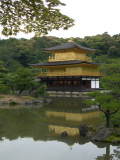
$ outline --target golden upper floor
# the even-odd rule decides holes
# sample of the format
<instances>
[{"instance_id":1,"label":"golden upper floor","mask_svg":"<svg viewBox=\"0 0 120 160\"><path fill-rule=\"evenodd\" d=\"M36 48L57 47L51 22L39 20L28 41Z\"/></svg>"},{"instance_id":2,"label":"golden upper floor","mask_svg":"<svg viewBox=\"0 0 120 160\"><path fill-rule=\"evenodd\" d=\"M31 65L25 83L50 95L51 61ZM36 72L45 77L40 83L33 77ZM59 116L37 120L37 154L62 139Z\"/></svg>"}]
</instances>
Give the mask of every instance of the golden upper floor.
<instances>
[{"instance_id":1,"label":"golden upper floor","mask_svg":"<svg viewBox=\"0 0 120 160\"><path fill-rule=\"evenodd\" d=\"M74 52L74 50L70 52L61 52L63 53L59 52L55 53L55 56L49 56L49 60L48 61L50 62L59 61L74 60L78 60L83 61L92 62L92 58L85 55L87 54L83 53L78 53Z\"/></svg>"},{"instance_id":2,"label":"golden upper floor","mask_svg":"<svg viewBox=\"0 0 120 160\"><path fill-rule=\"evenodd\" d=\"M58 46L45 49L46 52L50 52L54 54L53 56L50 56L48 61L50 62L59 61L77 60L91 62L92 60L92 58L87 56L86 54L88 53L92 53L96 51L95 49L92 49L78 45L72 42L69 42L65 43L61 45Z\"/></svg>"},{"instance_id":3,"label":"golden upper floor","mask_svg":"<svg viewBox=\"0 0 120 160\"><path fill-rule=\"evenodd\" d=\"M60 61L56 62L49 62L43 63L43 65L41 64L33 65L38 68L43 68L45 69L41 69L41 70L38 76L42 77L57 76L84 76L82 75L87 76L102 76L102 74L97 70L98 66L99 65L91 62L86 63L88 62L74 61Z\"/></svg>"}]
</instances>

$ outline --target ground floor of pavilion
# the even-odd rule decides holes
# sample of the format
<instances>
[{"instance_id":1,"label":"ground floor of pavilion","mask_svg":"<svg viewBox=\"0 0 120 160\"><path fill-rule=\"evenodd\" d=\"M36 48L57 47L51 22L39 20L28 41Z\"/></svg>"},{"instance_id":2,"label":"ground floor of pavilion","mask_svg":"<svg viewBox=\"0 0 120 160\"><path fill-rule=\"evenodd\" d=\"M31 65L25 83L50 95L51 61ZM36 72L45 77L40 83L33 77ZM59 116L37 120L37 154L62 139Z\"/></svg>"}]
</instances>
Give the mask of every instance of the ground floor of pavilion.
<instances>
[{"instance_id":1,"label":"ground floor of pavilion","mask_svg":"<svg viewBox=\"0 0 120 160\"><path fill-rule=\"evenodd\" d=\"M95 90L100 88L99 83L99 77L87 76L66 76L62 77L64 76L59 76L57 77L39 77L40 83L46 83L47 85L47 90L50 91L80 91L91 90Z\"/></svg>"}]
</instances>

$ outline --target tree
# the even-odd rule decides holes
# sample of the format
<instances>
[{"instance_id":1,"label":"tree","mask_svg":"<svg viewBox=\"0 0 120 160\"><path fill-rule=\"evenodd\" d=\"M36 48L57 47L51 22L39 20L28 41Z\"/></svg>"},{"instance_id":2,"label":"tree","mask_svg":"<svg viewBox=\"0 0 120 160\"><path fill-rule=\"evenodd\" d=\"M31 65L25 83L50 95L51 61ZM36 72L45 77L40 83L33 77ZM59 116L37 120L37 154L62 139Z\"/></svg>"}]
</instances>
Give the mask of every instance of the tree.
<instances>
[{"instance_id":1,"label":"tree","mask_svg":"<svg viewBox=\"0 0 120 160\"><path fill-rule=\"evenodd\" d=\"M17 33L21 31L26 33L35 32L36 35L46 34L53 29L57 29L62 28L65 30L74 25L74 20L65 15L62 14L57 7L61 5L64 6L65 4L61 2L59 1L61 0L1 0L0 3L0 25L3 26L2 34L6 36L11 35L17 35Z\"/></svg>"},{"instance_id":2,"label":"tree","mask_svg":"<svg viewBox=\"0 0 120 160\"><path fill-rule=\"evenodd\" d=\"M43 96L47 96L48 95L46 91L47 87L46 84L43 84L35 90L35 97L39 98L39 97Z\"/></svg>"},{"instance_id":3,"label":"tree","mask_svg":"<svg viewBox=\"0 0 120 160\"><path fill-rule=\"evenodd\" d=\"M22 67L23 68L20 68L17 70L15 76L14 74L14 78L13 80L15 89L19 91L19 95L25 90L31 90L33 86L34 87L36 84L35 80L34 82L35 76L35 71L34 73L33 69L26 68Z\"/></svg>"},{"instance_id":4,"label":"tree","mask_svg":"<svg viewBox=\"0 0 120 160\"><path fill-rule=\"evenodd\" d=\"M119 59L117 60L111 60L109 64L105 64L101 66L100 71L105 73L106 75L100 79L105 90L103 92L99 91L95 91L95 92L88 93L88 95L93 97L94 99L95 100L90 100L85 103L93 104L97 104L99 107L100 111L101 111L105 114L106 120L106 127L110 127L110 119L111 115L115 114L116 113L120 110L120 61ZM119 117L120 119L120 116Z\"/></svg>"},{"instance_id":5,"label":"tree","mask_svg":"<svg viewBox=\"0 0 120 160\"><path fill-rule=\"evenodd\" d=\"M6 93L7 89L5 84L3 82L3 78L5 77L5 73L8 71L5 67L4 69L3 63L4 62L0 61L0 92L2 93Z\"/></svg>"},{"instance_id":6,"label":"tree","mask_svg":"<svg viewBox=\"0 0 120 160\"><path fill-rule=\"evenodd\" d=\"M106 127L110 127L110 119L111 115L117 113L119 111L120 107L120 103L119 99L118 99L111 94L111 92L105 92L105 91L103 92L99 91L95 91L87 94L95 99L91 100L87 100L86 103L96 105L96 103L99 107L99 110L104 113L104 114L106 118Z\"/></svg>"},{"instance_id":7,"label":"tree","mask_svg":"<svg viewBox=\"0 0 120 160\"><path fill-rule=\"evenodd\" d=\"M3 65L4 62L2 61L0 61L0 78L3 78L6 71L7 72L8 71Z\"/></svg>"},{"instance_id":8,"label":"tree","mask_svg":"<svg viewBox=\"0 0 120 160\"><path fill-rule=\"evenodd\" d=\"M14 82L13 84L14 74L12 73L9 73L5 74L5 75L3 79L2 79L4 84L6 87L6 92L10 94L13 94L14 92Z\"/></svg>"}]
</instances>

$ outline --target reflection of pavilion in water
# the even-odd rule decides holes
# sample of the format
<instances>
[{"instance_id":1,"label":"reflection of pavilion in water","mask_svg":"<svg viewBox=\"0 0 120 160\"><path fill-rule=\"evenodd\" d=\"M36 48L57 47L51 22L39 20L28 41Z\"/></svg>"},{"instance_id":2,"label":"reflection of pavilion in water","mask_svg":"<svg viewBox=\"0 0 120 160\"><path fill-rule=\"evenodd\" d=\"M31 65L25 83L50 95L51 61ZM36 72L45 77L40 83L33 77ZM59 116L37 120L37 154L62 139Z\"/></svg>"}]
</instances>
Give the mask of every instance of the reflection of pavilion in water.
<instances>
[{"instance_id":1,"label":"reflection of pavilion in water","mask_svg":"<svg viewBox=\"0 0 120 160\"><path fill-rule=\"evenodd\" d=\"M63 131L67 131L69 135L73 136L78 134L78 125L82 124L80 123L85 123L89 126L99 125L101 123L100 118L100 111L99 111L97 106L90 106L86 105L83 103L83 99L77 98L68 98L63 97L59 98L59 103L58 100L55 98L53 98L52 102L48 108L48 106L44 107L46 108L46 113L45 111L46 116L46 120L50 123L49 126L49 131L54 131L55 134L59 134L60 135Z\"/></svg>"},{"instance_id":2,"label":"reflection of pavilion in water","mask_svg":"<svg viewBox=\"0 0 120 160\"><path fill-rule=\"evenodd\" d=\"M85 123L89 125L97 122L97 120L99 124L100 111L96 111L88 113L72 113L60 112L52 111L48 111L46 112L47 118L48 120L49 118L49 122L50 121L61 124L62 125L49 125L49 131L54 131L56 135L57 134L61 134L63 131L67 131L68 135L75 136L73 135L78 135L79 133L77 126L76 128L65 126L67 124L71 124L76 125L76 124L78 125L82 123Z\"/></svg>"},{"instance_id":3,"label":"reflection of pavilion in water","mask_svg":"<svg viewBox=\"0 0 120 160\"><path fill-rule=\"evenodd\" d=\"M64 130L65 131L69 134L67 135L74 136L79 135L79 131L78 128L74 128L61 126L51 125L49 125L49 131L54 131L56 135L57 134L61 134Z\"/></svg>"},{"instance_id":4,"label":"reflection of pavilion in water","mask_svg":"<svg viewBox=\"0 0 120 160\"><path fill-rule=\"evenodd\" d=\"M48 119L52 119L54 122L54 119L56 123L57 121L56 122L57 118L59 122L71 122L69 123L73 122L72 124L76 123L75 124L83 122L86 122L91 120L94 119L94 120L100 117L100 113L99 111L95 111L87 113L73 113L61 112L51 111L47 111L46 114Z\"/></svg>"}]
</instances>

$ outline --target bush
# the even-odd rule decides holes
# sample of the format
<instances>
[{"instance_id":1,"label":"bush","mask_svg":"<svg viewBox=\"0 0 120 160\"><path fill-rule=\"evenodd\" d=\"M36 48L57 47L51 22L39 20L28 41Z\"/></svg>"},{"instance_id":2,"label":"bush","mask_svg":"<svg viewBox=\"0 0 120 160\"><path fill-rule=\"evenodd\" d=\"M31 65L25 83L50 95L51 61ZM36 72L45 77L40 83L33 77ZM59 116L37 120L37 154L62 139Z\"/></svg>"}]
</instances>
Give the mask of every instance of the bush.
<instances>
[{"instance_id":1,"label":"bush","mask_svg":"<svg viewBox=\"0 0 120 160\"><path fill-rule=\"evenodd\" d=\"M35 97L38 98L42 96L45 97L43 96L48 96L47 92L46 91L47 87L46 84L42 84L39 88L35 90Z\"/></svg>"},{"instance_id":2,"label":"bush","mask_svg":"<svg viewBox=\"0 0 120 160\"><path fill-rule=\"evenodd\" d=\"M112 115L111 116L111 121L114 126L119 126L120 124L120 112L119 110L116 114Z\"/></svg>"},{"instance_id":3,"label":"bush","mask_svg":"<svg viewBox=\"0 0 120 160\"><path fill-rule=\"evenodd\" d=\"M18 103L15 101L10 101L10 103L8 104L12 105L16 105Z\"/></svg>"}]
</instances>

